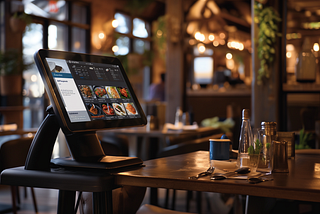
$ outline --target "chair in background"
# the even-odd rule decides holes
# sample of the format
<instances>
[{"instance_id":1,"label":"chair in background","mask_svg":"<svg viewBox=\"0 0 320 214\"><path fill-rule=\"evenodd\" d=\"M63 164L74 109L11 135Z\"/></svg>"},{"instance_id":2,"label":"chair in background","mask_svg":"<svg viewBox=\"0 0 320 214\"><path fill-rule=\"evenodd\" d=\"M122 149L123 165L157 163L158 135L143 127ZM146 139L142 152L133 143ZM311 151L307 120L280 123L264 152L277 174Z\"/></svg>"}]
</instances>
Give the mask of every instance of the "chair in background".
<instances>
[{"instance_id":1,"label":"chair in background","mask_svg":"<svg viewBox=\"0 0 320 214\"><path fill-rule=\"evenodd\" d=\"M25 161L31 144L33 139L32 137L24 137L16 139L10 140L3 142L0 146L0 172L8 168L23 166L25 165ZM20 200L18 188L19 187L11 186L12 202L12 210L14 214L17 214L16 198L18 199L18 203L20 203ZM36 213L38 212L36 200L33 188L31 186L31 190L34 207Z\"/></svg>"},{"instance_id":2,"label":"chair in background","mask_svg":"<svg viewBox=\"0 0 320 214\"><path fill-rule=\"evenodd\" d=\"M159 152L158 157L166 157L170 156L183 154L197 151L202 150L209 151L209 139L219 139L222 135L222 133L218 134L216 134L208 136L202 136L201 138L195 139L190 140L182 142L165 147L162 151ZM197 192L197 197L196 195L197 201L197 207L198 213L201 213L201 203L202 199L201 196L201 192ZM190 201L192 197L192 191L187 191L186 210L188 213L189 209ZM173 193L171 203L171 207L170 209L174 210L175 208L175 204L176 190L173 190ZM169 189L166 190L166 195L164 208L168 208L169 200ZM230 140L233 134L229 133L227 135Z\"/></svg>"},{"instance_id":3,"label":"chair in background","mask_svg":"<svg viewBox=\"0 0 320 214\"><path fill-rule=\"evenodd\" d=\"M136 214L192 214L188 212L183 212L170 210L158 207L153 205L145 204L140 207Z\"/></svg>"}]
</instances>

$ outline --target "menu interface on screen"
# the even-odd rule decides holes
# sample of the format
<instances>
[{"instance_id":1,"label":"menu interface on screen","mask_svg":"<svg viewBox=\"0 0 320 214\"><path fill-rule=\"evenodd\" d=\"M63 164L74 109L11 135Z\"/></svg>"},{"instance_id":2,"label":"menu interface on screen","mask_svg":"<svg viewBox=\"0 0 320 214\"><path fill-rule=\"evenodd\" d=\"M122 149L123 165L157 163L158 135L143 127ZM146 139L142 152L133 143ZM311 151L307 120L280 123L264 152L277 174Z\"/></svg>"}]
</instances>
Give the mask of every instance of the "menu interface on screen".
<instances>
[{"instance_id":1,"label":"menu interface on screen","mask_svg":"<svg viewBox=\"0 0 320 214\"><path fill-rule=\"evenodd\" d=\"M50 70L54 79L70 120L72 122L85 122L93 120L110 120L121 119L140 118L133 99L121 72L119 65L85 62L50 58L46 58Z\"/></svg>"}]
</instances>

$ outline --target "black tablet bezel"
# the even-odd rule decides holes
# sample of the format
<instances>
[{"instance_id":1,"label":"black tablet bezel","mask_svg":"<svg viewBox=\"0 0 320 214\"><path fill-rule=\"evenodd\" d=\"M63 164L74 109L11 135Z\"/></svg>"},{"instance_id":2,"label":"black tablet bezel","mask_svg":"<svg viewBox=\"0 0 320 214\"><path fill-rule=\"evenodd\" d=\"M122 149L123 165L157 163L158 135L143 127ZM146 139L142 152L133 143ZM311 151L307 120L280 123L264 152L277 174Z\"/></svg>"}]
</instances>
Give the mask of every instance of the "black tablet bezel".
<instances>
[{"instance_id":1,"label":"black tablet bezel","mask_svg":"<svg viewBox=\"0 0 320 214\"><path fill-rule=\"evenodd\" d=\"M35 62L38 68L46 89L55 113L58 117L59 121L61 127L64 132L74 132L93 131L101 129L119 128L137 126L144 126L147 122L145 115L135 94L129 80L123 67L120 61L115 57L103 56L61 51L49 50L41 49L36 52L34 56ZM137 111L141 117L139 118L122 119L114 120L94 120L86 122L71 122L65 108L61 97L51 72L47 63L46 58L52 58L85 62L93 63L97 63L118 65L121 71L123 77L131 94L133 100Z\"/></svg>"}]
</instances>

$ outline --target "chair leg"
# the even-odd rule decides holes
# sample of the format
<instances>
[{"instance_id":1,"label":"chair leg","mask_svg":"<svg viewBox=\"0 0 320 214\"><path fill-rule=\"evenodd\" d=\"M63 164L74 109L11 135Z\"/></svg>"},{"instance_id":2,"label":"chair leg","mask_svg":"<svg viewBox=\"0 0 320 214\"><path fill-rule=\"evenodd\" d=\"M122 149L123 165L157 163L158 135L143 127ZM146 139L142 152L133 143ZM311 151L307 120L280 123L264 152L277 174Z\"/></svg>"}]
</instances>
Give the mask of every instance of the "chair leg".
<instances>
[{"instance_id":1,"label":"chair leg","mask_svg":"<svg viewBox=\"0 0 320 214\"><path fill-rule=\"evenodd\" d=\"M23 187L24 191L24 197L26 200L27 196L27 187Z\"/></svg>"},{"instance_id":2,"label":"chair leg","mask_svg":"<svg viewBox=\"0 0 320 214\"><path fill-rule=\"evenodd\" d=\"M192 196L193 192L188 190L187 193L187 194L186 198L187 196L186 201L186 212L189 212L190 205L190 201L192 198Z\"/></svg>"},{"instance_id":3,"label":"chair leg","mask_svg":"<svg viewBox=\"0 0 320 214\"><path fill-rule=\"evenodd\" d=\"M176 191L177 190L173 189L172 201L171 208L173 210L175 210L175 206L176 196Z\"/></svg>"},{"instance_id":4,"label":"chair leg","mask_svg":"<svg viewBox=\"0 0 320 214\"><path fill-rule=\"evenodd\" d=\"M198 213L202 213L202 192L197 191L196 194L197 192L197 200L196 198L197 202L197 209Z\"/></svg>"},{"instance_id":5,"label":"chair leg","mask_svg":"<svg viewBox=\"0 0 320 214\"><path fill-rule=\"evenodd\" d=\"M16 199L16 195L17 187L15 186L10 186L11 188L12 203L12 210L13 214L17 214Z\"/></svg>"},{"instance_id":6,"label":"chair leg","mask_svg":"<svg viewBox=\"0 0 320 214\"><path fill-rule=\"evenodd\" d=\"M17 204L19 204L20 206L21 202L20 195L19 187L17 185L16 188L15 192L16 191Z\"/></svg>"},{"instance_id":7,"label":"chair leg","mask_svg":"<svg viewBox=\"0 0 320 214\"><path fill-rule=\"evenodd\" d=\"M34 206L35 213L38 213L38 211L36 199L34 190L31 186L31 192Z\"/></svg>"},{"instance_id":8,"label":"chair leg","mask_svg":"<svg viewBox=\"0 0 320 214\"><path fill-rule=\"evenodd\" d=\"M168 209L169 193L170 189L166 189L165 203L164 206L165 209Z\"/></svg>"}]
</instances>

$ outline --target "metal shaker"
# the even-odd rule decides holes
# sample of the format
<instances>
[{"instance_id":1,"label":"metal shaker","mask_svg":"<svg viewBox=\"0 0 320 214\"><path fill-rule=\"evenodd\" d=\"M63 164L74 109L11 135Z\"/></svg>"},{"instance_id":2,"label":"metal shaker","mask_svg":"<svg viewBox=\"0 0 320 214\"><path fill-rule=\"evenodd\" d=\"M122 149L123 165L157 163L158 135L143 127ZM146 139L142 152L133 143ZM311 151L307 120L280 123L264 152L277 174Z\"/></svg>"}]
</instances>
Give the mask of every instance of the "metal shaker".
<instances>
[{"instance_id":1,"label":"metal shaker","mask_svg":"<svg viewBox=\"0 0 320 214\"><path fill-rule=\"evenodd\" d=\"M272 150L273 152L272 147L273 147L272 144L274 140L277 140L277 134L276 127L277 123L275 122L261 122L261 134L260 139L263 146L263 149L269 148L271 152ZM271 154L270 154L271 156L273 155Z\"/></svg>"},{"instance_id":2,"label":"metal shaker","mask_svg":"<svg viewBox=\"0 0 320 214\"><path fill-rule=\"evenodd\" d=\"M287 141L273 141L273 167L272 172L289 172L288 168L287 145Z\"/></svg>"}]
</instances>

